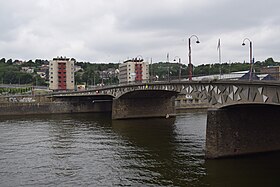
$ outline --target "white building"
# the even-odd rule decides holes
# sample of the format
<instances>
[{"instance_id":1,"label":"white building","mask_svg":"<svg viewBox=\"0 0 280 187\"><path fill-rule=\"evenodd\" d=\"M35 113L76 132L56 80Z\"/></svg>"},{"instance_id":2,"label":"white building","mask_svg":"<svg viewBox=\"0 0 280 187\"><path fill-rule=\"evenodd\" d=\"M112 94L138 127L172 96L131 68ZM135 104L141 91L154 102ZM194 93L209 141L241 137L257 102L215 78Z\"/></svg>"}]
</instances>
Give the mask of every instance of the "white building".
<instances>
[{"instance_id":1,"label":"white building","mask_svg":"<svg viewBox=\"0 0 280 187\"><path fill-rule=\"evenodd\" d=\"M52 90L74 90L75 86L74 85L74 61L72 61L68 58L64 57L57 57L50 61L49 66L49 89Z\"/></svg>"},{"instance_id":2,"label":"white building","mask_svg":"<svg viewBox=\"0 0 280 187\"><path fill-rule=\"evenodd\" d=\"M30 67L23 67L21 68L21 72L31 73L30 74L34 73L34 68Z\"/></svg>"},{"instance_id":3,"label":"white building","mask_svg":"<svg viewBox=\"0 0 280 187\"><path fill-rule=\"evenodd\" d=\"M119 65L119 83L122 84L136 82L148 82L149 80L149 66L148 62L144 62L143 59L131 59L133 60L128 60L123 63Z\"/></svg>"}]
</instances>

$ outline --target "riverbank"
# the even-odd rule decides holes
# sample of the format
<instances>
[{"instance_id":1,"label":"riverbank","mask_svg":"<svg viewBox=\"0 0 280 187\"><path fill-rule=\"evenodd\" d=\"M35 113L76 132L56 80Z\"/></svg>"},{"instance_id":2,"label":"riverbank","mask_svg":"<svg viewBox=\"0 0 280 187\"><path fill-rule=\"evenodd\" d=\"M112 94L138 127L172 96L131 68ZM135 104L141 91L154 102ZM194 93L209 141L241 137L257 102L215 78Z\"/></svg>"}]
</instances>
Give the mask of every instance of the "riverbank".
<instances>
[{"instance_id":1,"label":"riverbank","mask_svg":"<svg viewBox=\"0 0 280 187\"><path fill-rule=\"evenodd\" d=\"M101 103L102 102L92 103L90 98L82 98L78 100L70 101L62 101L58 99L55 99L46 95L27 95L29 96L23 95L25 96L10 96L0 97L0 115L26 115L47 114L70 113L86 113L90 112L94 113L107 112L111 112L111 102L107 102Z\"/></svg>"}]
</instances>

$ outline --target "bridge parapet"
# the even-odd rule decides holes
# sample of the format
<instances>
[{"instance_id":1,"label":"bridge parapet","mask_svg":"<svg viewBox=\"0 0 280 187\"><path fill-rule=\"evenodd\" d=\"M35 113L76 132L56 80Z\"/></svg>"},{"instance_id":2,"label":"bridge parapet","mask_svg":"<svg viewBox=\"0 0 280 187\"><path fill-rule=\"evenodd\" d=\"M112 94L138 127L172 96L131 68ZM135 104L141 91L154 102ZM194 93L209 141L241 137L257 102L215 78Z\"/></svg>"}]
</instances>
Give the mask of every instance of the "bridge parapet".
<instances>
[{"instance_id":1,"label":"bridge parapet","mask_svg":"<svg viewBox=\"0 0 280 187\"><path fill-rule=\"evenodd\" d=\"M149 90L172 91L177 92L179 91L181 87L177 85L167 84L169 83L165 84L143 84L127 85L106 87L89 90L76 92L57 92L50 95L52 97L69 97L80 96L99 95L108 95L118 98L127 93L135 91L144 90Z\"/></svg>"},{"instance_id":2,"label":"bridge parapet","mask_svg":"<svg viewBox=\"0 0 280 187\"><path fill-rule=\"evenodd\" d=\"M266 85L250 83L251 82L245 83L243 82L239 83L237 82L232 84L226 83L220 83L189 85L185 88L184 88L183 92L190 96L198 99L204 102L209 103L212 107L219 108L230 105L239 104L257 103L258 104L280 104L279 95L280 91L280 87L277 85Z\"/></svg>"},{"instance_id":3,"label":"bridge parapet","mask_svg":"<svg viewBox=\"0 0 280 187\"><path fill-rule=\"evenodd\" d=\"M260 104L280 104L280 83L276 82L267 82L229 81L218 81L206 82L198 81L200 82L191 81L193 82L185 81L183 82L160 82L140 84L130 85L126 85L106 87L83 91L79 92L75 92L53 93L51 97L58 97L100 95L109 95L118 98L122 96L127 93L136 91L141 90L152 90L180 92L187 95L186 97L198 99L205 103L209 103L213 108L219 108L230 105L239 104L257 103Z\"/></svg>"}]
</instances>

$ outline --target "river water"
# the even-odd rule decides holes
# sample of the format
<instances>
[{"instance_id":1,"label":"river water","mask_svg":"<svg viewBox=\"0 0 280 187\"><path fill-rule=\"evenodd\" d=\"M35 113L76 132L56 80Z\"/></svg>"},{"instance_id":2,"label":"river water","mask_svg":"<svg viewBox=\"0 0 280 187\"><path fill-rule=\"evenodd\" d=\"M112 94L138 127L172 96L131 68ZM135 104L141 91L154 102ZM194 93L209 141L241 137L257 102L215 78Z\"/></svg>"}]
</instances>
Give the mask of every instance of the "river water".
<instances>
[{"instance_id":1,"label":"river water","mask_svg":"<svg viewBox=\"0 0 280 187\"><path fill-rule=\"evenodd\" d=\"M280 186L280 153L275 153L237 158L231 158L215 160L204 160L206 125L206 113L192 113L178 116L172 119L111 120L110 116L106 114L98 114L44 115L36 116L19 116L1 117L0 122L0 187L29 186L162 186Z\"/></svg>"}]
</instances>

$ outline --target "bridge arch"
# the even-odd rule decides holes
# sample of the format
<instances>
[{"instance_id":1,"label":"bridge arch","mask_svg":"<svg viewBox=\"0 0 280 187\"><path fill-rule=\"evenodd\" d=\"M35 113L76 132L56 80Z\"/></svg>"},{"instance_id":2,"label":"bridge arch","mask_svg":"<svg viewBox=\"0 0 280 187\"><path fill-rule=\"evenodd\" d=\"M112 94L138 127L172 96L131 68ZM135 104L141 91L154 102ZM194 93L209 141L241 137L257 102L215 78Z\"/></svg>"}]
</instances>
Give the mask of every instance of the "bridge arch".
<instances>
[{"instance_id":1,"label":"bridge arch","mask_svg":"<svg viewBox=\"0 0 280 187\"><path fill-rule=\"evenodd\" d=\"M134 118L161 117L165 117L175 113L175 97L178 93L177 91L159 90L146 89L144 90L137 90L126 92L113 100L112 111L112 118L115 119Z\"/></svg>"}]
</instances>

